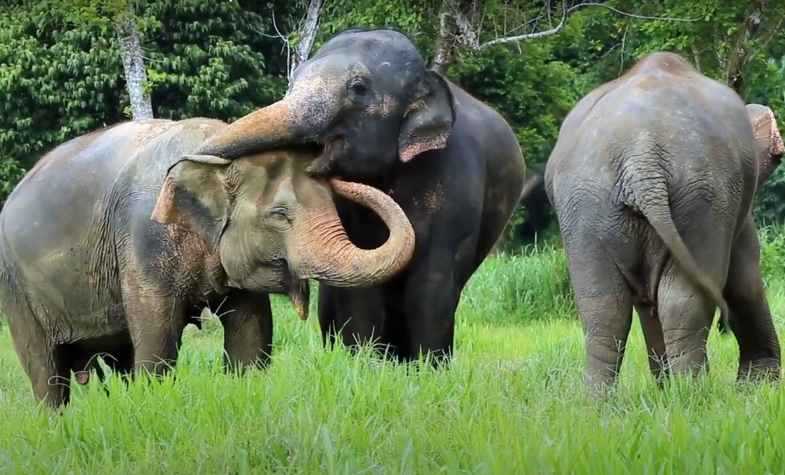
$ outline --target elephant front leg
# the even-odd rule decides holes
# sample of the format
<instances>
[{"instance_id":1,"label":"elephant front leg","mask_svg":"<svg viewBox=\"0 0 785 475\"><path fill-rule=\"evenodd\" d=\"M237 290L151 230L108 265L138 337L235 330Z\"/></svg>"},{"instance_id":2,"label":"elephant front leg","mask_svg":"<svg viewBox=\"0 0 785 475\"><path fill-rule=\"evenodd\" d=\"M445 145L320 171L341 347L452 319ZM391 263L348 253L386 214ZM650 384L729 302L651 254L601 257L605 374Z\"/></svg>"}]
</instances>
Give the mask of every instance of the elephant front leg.
<instances>
[{"instance_id":1,"label":"elephant front leg","mask_svg":"<svg viewBox=\"0 0 785 475\"><path fill-rule=\"evenodd\" d=\"M272 351L273 328L271 307L268 294L239 291L231 294L221 307L219 317L224 329L224 366L229 371L242 371L250 367L263 368L268 365Z\"/></svg>"},{"instance_id":2,"label":"elephant front leg","mask_svg":"<svg viewBox=\"0 0 785 475\"><path fill-rule=\"evenodd\" d=\"M753 379L762 377L776 379L780 378L780 346L766 297L759 264L760 260L760 249L756 230L751 218L748 218L732 250L728 278L724 292L730 311L730 326L739 344L740 356L738 375L739 379L749 378Z\"/></svg>"},{"instance_id":3,"label":"elephant front leg","mask_svg":"<svg viewBox=\"0 0 785 475\"><path fill-rule=\"evenodd\" d=\"M385 297L383 293L383 287L355 288L336 288L321 284L319 290L319 320L323 341L327 345L334 343L339 334L344 345L353 349L362 345L371 344L383 353L395 354L397 349L387 335L387 312L385 306Z\"/></svg>"},{"instance_id":4,"label":"elephant front leg","mask_svg":"<svg viewBox=\"0 0 785 475\"><path fill-rule=\"evenodd\" d=\"M449 361L453 352L455 313L462 288L466 279L458 279L454 252L444 249L431 253L426 260L415 263L407 276L405 287L403 315L390 317L394 320L402 320L405 324L405 341L401 342L403 358L409 360L427 356L436 364Z\"/></svg>"},{"instance_id":5,"label":"elephant front leg","mask_svg":"<svg viewBox=\"0 0 785 475\"><path fill-rule=\"evenodd\" d=\"M175 296L169 294L160 289L146 288L134 282L125 281L124 290L125 307L134 356L134 369L137 373L141 372L158 375L163 374L175 365L183 330L186 324L186 314L183 302Z\"/></svg>"}]
</instances>

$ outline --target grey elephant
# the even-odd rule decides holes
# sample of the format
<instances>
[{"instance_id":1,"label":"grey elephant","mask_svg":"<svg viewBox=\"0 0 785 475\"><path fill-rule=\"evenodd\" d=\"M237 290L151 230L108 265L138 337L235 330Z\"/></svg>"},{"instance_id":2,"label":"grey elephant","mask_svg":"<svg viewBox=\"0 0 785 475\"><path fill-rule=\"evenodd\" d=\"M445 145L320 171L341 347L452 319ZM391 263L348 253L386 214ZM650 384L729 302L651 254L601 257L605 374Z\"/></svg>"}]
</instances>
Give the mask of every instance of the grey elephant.
<instances>
[{"instance_id":1,"label":"grey elephant","mask_svg":"<svg viewBox=\"0 0 785 475\"><path fill-rule=\"evenodd\" d=\"M175 362L183 328L205 304L221 307L227 367L236 368L266 364L271 349L272 325L268 292L287 292L302 314L308 309L307 278L314 278L340 287L377 284L394 275L408 263L414 248L414 231L400 208L385 194L368 186L337 180L312 179L304 171L315 155L312 150L274 150L229 161L200 156L186 156L206 139L224 130L227 124L210 119L191 119L179 122L156 120L122 124L73 139L45 155L13 191L0 215L0 310L8 317L15 348L37 398L55 407L68 401L70 372L76 372L81 383L97 354L105 355L108 364L124 374L134 369L160 373ZM375 211L390 229L390 238L377 249L358 249L348 239L333 203L333 193Z\"/></svg>"},{"instance_id":2,"label":"grey elephant","mask_svg":"<svg viewBox=\"0 0 785 475\"><path fill-rule=\"evenodd\" d=\"M564 121L546 168L546 190L557 214L577 304L584 325L586 349L586 380L592 388L614 384L623 358L634 306L639 314L653 373L659 378L669 373L694 374L708 369L705 345L716 307L727 318L740 346L739 377L780 376L780 348L761 280L757 231L750 210L755 189L779 162L784 148L772 112L765 106L748 106L729 88L700 74L679 55L658 52L642 59L623 76L596 89L579 102Z\"/></svg>"},{"instance_id":3,"label":"grey elephant","mask_svg":"<svg viewBox=\"0 0 785 475\"><path fill-rule=\"evenodd\" d=\"M317 143L323 150L309 170L311 174L355 180L384 189L402 208L414 227L418 242L411 263L400 275L381 285L358 289L340 289L326 283L320 286L319 320L326 343L339 338L346 344L374 341L401 360L417 359L421 354L431 354L433 362L444 361L452 354L455 313L464 286L498 240L522 192L525 166L519 145L512 129L496 111L428 68L416 47L404 34L387 29L370 30L352 29L337 33L296 70L285 98L238 120L203 144L198 152L230 159L255 151L301 143ZM375 217L350 202L339 200L338 207L351 239L362 247L375 246L385 240L387 231Z\"/></svg>"}]
</instances>

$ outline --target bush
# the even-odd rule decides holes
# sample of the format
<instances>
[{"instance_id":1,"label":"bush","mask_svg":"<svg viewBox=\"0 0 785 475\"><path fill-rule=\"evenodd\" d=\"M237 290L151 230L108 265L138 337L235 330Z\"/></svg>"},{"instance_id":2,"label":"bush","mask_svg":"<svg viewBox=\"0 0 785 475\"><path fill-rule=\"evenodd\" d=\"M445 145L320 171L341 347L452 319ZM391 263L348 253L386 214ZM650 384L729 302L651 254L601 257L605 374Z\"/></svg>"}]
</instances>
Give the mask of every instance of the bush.
<instances>
[{"instance_id":1,"label":"bush","mask_svg":"<svg viewBox=\"0 0 785 475\"><path fill-rule=\"evenodd\" d=\"M764 281L769 288L772 282L776 281L780 282L785 281L785 226L778 225L776 226L766 226L761 228L759 232L761 247L761 269Z\"/></svg>"},{"instance_id":2,"label":"bush","mask_svg":"<svg viewBox=\"0 0 785 475\"><path fill-rule=\"evenodd\" d=\"M19 162L10 158L0 158L0 208L1 210L6 199L23 175L25 171L19 163Z\"/></svg>"},{"instance_id":3,"label":"bush","mask_svg":"<svg viewBox=\"0 0 785 475\"><path fill-rule=\"evenodd\" d=\"M461 316L472 322L517 323L558 318L575 318L576 312L563 249L551 244L527 247L519 254L502 253L488 259L472 278L463 295Z\"/></svg>"}]
</instances>

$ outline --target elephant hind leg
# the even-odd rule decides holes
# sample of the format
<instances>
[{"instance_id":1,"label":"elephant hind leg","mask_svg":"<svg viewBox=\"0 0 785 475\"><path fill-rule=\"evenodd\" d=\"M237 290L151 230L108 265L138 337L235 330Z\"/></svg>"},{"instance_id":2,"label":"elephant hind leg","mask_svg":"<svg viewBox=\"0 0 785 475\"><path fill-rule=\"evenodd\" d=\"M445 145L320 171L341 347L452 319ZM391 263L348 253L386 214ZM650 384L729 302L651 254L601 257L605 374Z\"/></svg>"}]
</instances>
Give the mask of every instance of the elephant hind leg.
<instances>
[{"instance_id":1,"label":"elephant hind leg","mask_svg":"<svg viewBox=\"0 0 785 475\"><path fill-rule=\"evenodd\" d=\"M620 370L631 325L633 298L632 292L622 273L618 269L613 258L609 255L602 244L593 240L583 239L576 240L568 238L566 243L571 281L574 288L577 307L583 323L586 351L585 380L590 389L600 392L615 384Z\"/></svg>"},{"instance_id":2,"label":"elephant hind leg","mask_svg":"<svg viewBox=\"0 0 785 475\"><path fill-rule=\"evenodd\" d=\"M765 294L759 265L760 259L760 249L756 230L751 218L748 218L732 249L729 272L724 294L730 309L729 323L739 345L740 355L738 379L763 377L776 379L780 378L780 347Z\"/></svg>"},{"instance_id":3,"label":"elephant hind leg","mask_svg":"<svg viewBox=\"0 0 785 475\"><path fill-rule=\"evenodd\" d=\"M684 272L674 265L668 265L661 278L658 289L657 308L661 324L670 372L677 375L681 374L696 375L708 370L706 344L716 305Z\"/></svg>"},{"instance_id":4,"label":"elephant hind leg","mask_svg":"<svg viewBox=\"0 0 785 475\"><path fill-rule=\"evenodd\" d=\"M23 368L30 379L34 396L39 400L54 408L67 404L70 396L69 368L61 347L50 343L43 330L37 323L20 328L19 322L11 320L10 325L15 348Z\"/></svg>"}]
</instances>

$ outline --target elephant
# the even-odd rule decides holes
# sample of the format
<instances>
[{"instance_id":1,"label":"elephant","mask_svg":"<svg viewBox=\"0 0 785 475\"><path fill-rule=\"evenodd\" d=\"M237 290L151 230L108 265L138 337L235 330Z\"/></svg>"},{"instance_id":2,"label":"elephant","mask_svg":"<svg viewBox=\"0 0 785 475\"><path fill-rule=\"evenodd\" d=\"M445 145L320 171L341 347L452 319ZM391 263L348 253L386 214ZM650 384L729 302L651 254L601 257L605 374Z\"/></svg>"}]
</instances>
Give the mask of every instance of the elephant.
<instances>
[{"instance_id":1,"label":"elephant","mask_svg":"<svg viewBox=\"0 0 785 475\"><path fill-rule=\"evenodd\" d=\"M88 381L96 355L105 355L107 364L122 374L162 373L175 364L183 329L204 306L218 307L224 331L225 366L235 371L267 365L271 349L272 323L268 293L287 293L304 319L308 317L308 280L314 278L338 287L379 284L404 268L413 254L415 234L403 211L384 193L362 184L309 177L305 171L316 152L307 146L265 151L231 161L191 154L203 141L225 130L228 124L214 119L195 118L179 121L155 119L123 123L73 139L48 152L15 188L0 215L0 309L8 318L14 346L37 398L56 408L69 402L71 371L80 383ZM350 242L337 213L333 193L371 209L391 229L386 243L375 249L360 249Z\"/></svg>"},{"instance_id":2,"label":"elephant","mask_svg":"<svg viewBox=\"0 0 785 475\"><path fill-rule=\"evenodd\" d=\"M525 165L515 133L500 114L426 66L421 54L404 34L391 29L351 29L336 34L294 72L285 97L234 122L227 129L206 141L196 152L230 160L251 152L295 144L315 145L321 149L319 156L308 168L311 175L355 180L386 191L402 208L415 229L416 241L414 255L404 272L383 284L349 289L337 288L326 281L319 286L319 319L324 342L331 345L339 338L347 345L372 341L383 347L387 355L407 362L429 354L433 361L449 361L452 354L455 313L463 287L497 241L519 199L523 185ZM374 247L384 240L387 232L374 216L344 199L337 205L350 237L359 247Z\"/></svg>"},{"instance_id":3,"label":"elephant","mask_svg":"<svg viewBox=\"0 0 785 475\"><path fill-rule=\"evenodd\" d=\"M732 89L701 74L676 53L658 52L644 57L620 77L593 90L572 109L564 121L545 169L546 192L556 212L578 310L583 323L586 349L585 379L591 389L613 387L621 366L634 307L639 316L652 372L659 382L669 375L695 375L708 371L706 341L717 306L732 329L740 349L738 378L779 378L780 349L761 278L759 242L750 206L756 189L780 161L784 147L771 109L758 105L746 106Z\"/></svg>"},{"instance_id":4,"label":"elephant","mask_svg":"<svg viewBox=\"0 0 785 475\"><path fill-rule=\"evenodd\" d=\"M518 241L528 243L535 242L540 234L547 230L554 220L553 211L545 191L544 172L545 164L536 164L527 167L527 173L518 205L525 210L525 221L518 226L514 233Z\"/></svg>"}]
</instances>

